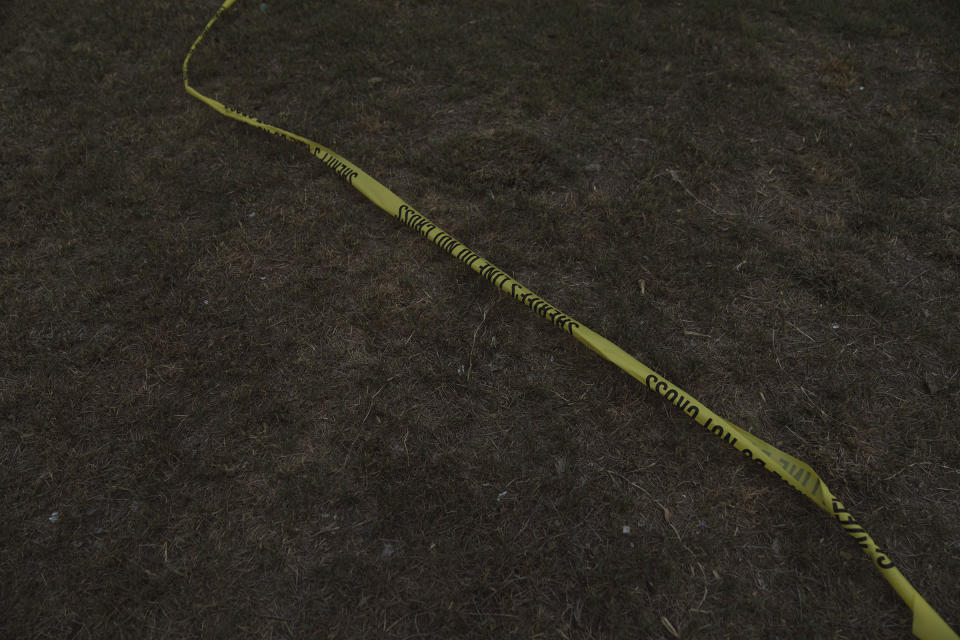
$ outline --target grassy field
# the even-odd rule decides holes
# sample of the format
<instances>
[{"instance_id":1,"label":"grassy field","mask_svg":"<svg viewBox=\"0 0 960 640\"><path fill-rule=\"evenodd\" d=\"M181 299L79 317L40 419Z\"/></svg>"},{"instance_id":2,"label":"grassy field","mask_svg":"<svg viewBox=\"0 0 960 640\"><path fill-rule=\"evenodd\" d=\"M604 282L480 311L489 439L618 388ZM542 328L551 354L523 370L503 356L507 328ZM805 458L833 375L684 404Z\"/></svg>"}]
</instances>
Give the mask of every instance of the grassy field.
<instances>
[{"instance_id":1,"label":"grassy field","mask_svg":"<svg viewBox=\"0 0 960 640\"><path fill-rule=\"evenodd\" d=\"M183 92L182 58L218 4L40 0L0 4L0 505L0 638L902 638L910 636L910 612L838 524L771 474L756 470L680 412L373 206L298 146L221 117ZM683 387L720 414L813 466L953 629L960 629L960 32L960 8L949 0L654 2L253 2L240 0L193 57L191 81L202 93L334 148L519 281Z\"/></svg>"}]
</instances>

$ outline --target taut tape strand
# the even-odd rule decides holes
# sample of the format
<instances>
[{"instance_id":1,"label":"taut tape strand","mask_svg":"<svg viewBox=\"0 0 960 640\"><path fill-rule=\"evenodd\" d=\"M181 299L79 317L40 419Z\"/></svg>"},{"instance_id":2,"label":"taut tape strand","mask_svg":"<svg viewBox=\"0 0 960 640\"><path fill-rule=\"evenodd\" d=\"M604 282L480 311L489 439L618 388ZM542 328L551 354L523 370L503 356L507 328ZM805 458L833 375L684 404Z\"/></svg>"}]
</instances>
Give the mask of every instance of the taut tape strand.
<instances>
[{"instance_id":1,"label":"taut tape strand","mask_svg":"<svg viewBox=\"0 0 960 640\"><path fill-rule=\"evenodd\" d=\"M912 586L862 526L833 494L815 471L807 464L769 444L716 414L688 393L634 358L613 343L561 311L446 232L347 159L312 140L266 123L223 104L198 92L189 84L188 67L192 54L220 16L234 4L235 0L226 0L190 47L183 64L183 82L187 92L223 115L306 146L309 152L380 208L417 231L445 251L468 266L488 281L564 331L671 403L713 435L738 450L748 460L774 473L833 517L864 551L884 577L913 612L913 634L922 640L960 640L958 636Z\"/></svg>"}]
</instances>

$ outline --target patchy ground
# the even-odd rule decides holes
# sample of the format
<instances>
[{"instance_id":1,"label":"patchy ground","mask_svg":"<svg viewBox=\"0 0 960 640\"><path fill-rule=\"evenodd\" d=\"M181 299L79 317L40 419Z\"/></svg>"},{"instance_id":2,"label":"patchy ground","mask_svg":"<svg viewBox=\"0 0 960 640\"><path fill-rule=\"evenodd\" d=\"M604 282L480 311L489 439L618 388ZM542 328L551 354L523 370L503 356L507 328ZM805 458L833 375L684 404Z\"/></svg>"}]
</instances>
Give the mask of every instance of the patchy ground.
<instances>
[{"instance_id":1,"label":"patchy ground","mask_svg":"<svg viewBox=\"0 0 960 640\"><path fill-rule=\"evenodd\" d=\"M217 3L44 1L7 3L0 11L0 213L0 636L15 638L228 637L905 638L911 613L835 522L770 474L756 471L672 407L367 202L300 148L219 116L183 92L179 65ZM237 2L194 57L192 80L203 93L335 148L521 282L685 388L714 410L812 465L954 629L960 628L960 134L960 11L950 2L561 2Z\"/></svg>"}]
</instances>

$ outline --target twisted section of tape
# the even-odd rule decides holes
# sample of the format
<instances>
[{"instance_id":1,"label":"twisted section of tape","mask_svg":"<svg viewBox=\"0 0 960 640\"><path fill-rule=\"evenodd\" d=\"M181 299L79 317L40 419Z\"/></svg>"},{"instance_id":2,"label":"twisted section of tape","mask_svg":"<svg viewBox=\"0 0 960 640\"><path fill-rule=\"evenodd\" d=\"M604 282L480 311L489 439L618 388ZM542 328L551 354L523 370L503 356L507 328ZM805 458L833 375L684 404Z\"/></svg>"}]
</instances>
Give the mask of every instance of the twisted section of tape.
<instances>
[{"instance_id":1,"label":"twisted section of tape","mask_svg":"<svg viewBox=\"0 0 960 640\"><path fill-rule=\"evenodd\" d=\"M380 208L407 225L476 272L482 277L564 331L671 403L717 438L740 452L745 458L775 474L837 520L844 531L853 538L912 611L914 635L922 640L960 640L958 636L914 588L864 528L832 493L816 472L804 462L782 451L716 414L688 393L634 358L619 347L542 298L445 231L347 159L312 140L264 122L200 93L189 85L188 67L191 56L218 19L234 4L235 0L226 0L190 47L182 65L185 91L221 114L307 147L309 152Z\"/></svg>"}]
</instances>

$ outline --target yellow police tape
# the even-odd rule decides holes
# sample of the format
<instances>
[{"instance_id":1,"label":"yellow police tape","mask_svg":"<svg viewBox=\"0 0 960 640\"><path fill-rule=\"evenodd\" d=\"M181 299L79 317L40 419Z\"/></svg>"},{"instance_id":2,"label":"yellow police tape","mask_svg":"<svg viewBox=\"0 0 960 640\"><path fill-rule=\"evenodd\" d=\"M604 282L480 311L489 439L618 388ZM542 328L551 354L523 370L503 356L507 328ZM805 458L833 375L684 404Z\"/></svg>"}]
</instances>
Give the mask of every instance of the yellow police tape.
<instances>
[{"instance_id":1,"label":"yellow police tape","mask_svg":"<svg viewBox=\"0 0 960 640\"><path fill-rule=\"evenodd\" d=\"M685 391L635 359L616 345L556 308L443 230L351 162L329 149L309 139L263 122L197 92L188 83L188 63L194 51L215 22L236 0L226 0L192 45L183 63L183 77L185 90L223 115L307 146L310 152L380 208L419 232L438 246L471 268L501 290L509 294L666 399L718 438L738 450L749 460L777 475L837 520L843 530L853 538L913 612L913 634L922 640L960 640L958 636L912 586L880 547L828 488L816 472L805 463L776 448L716 414Z\"/></svg>"}]
</instances>

